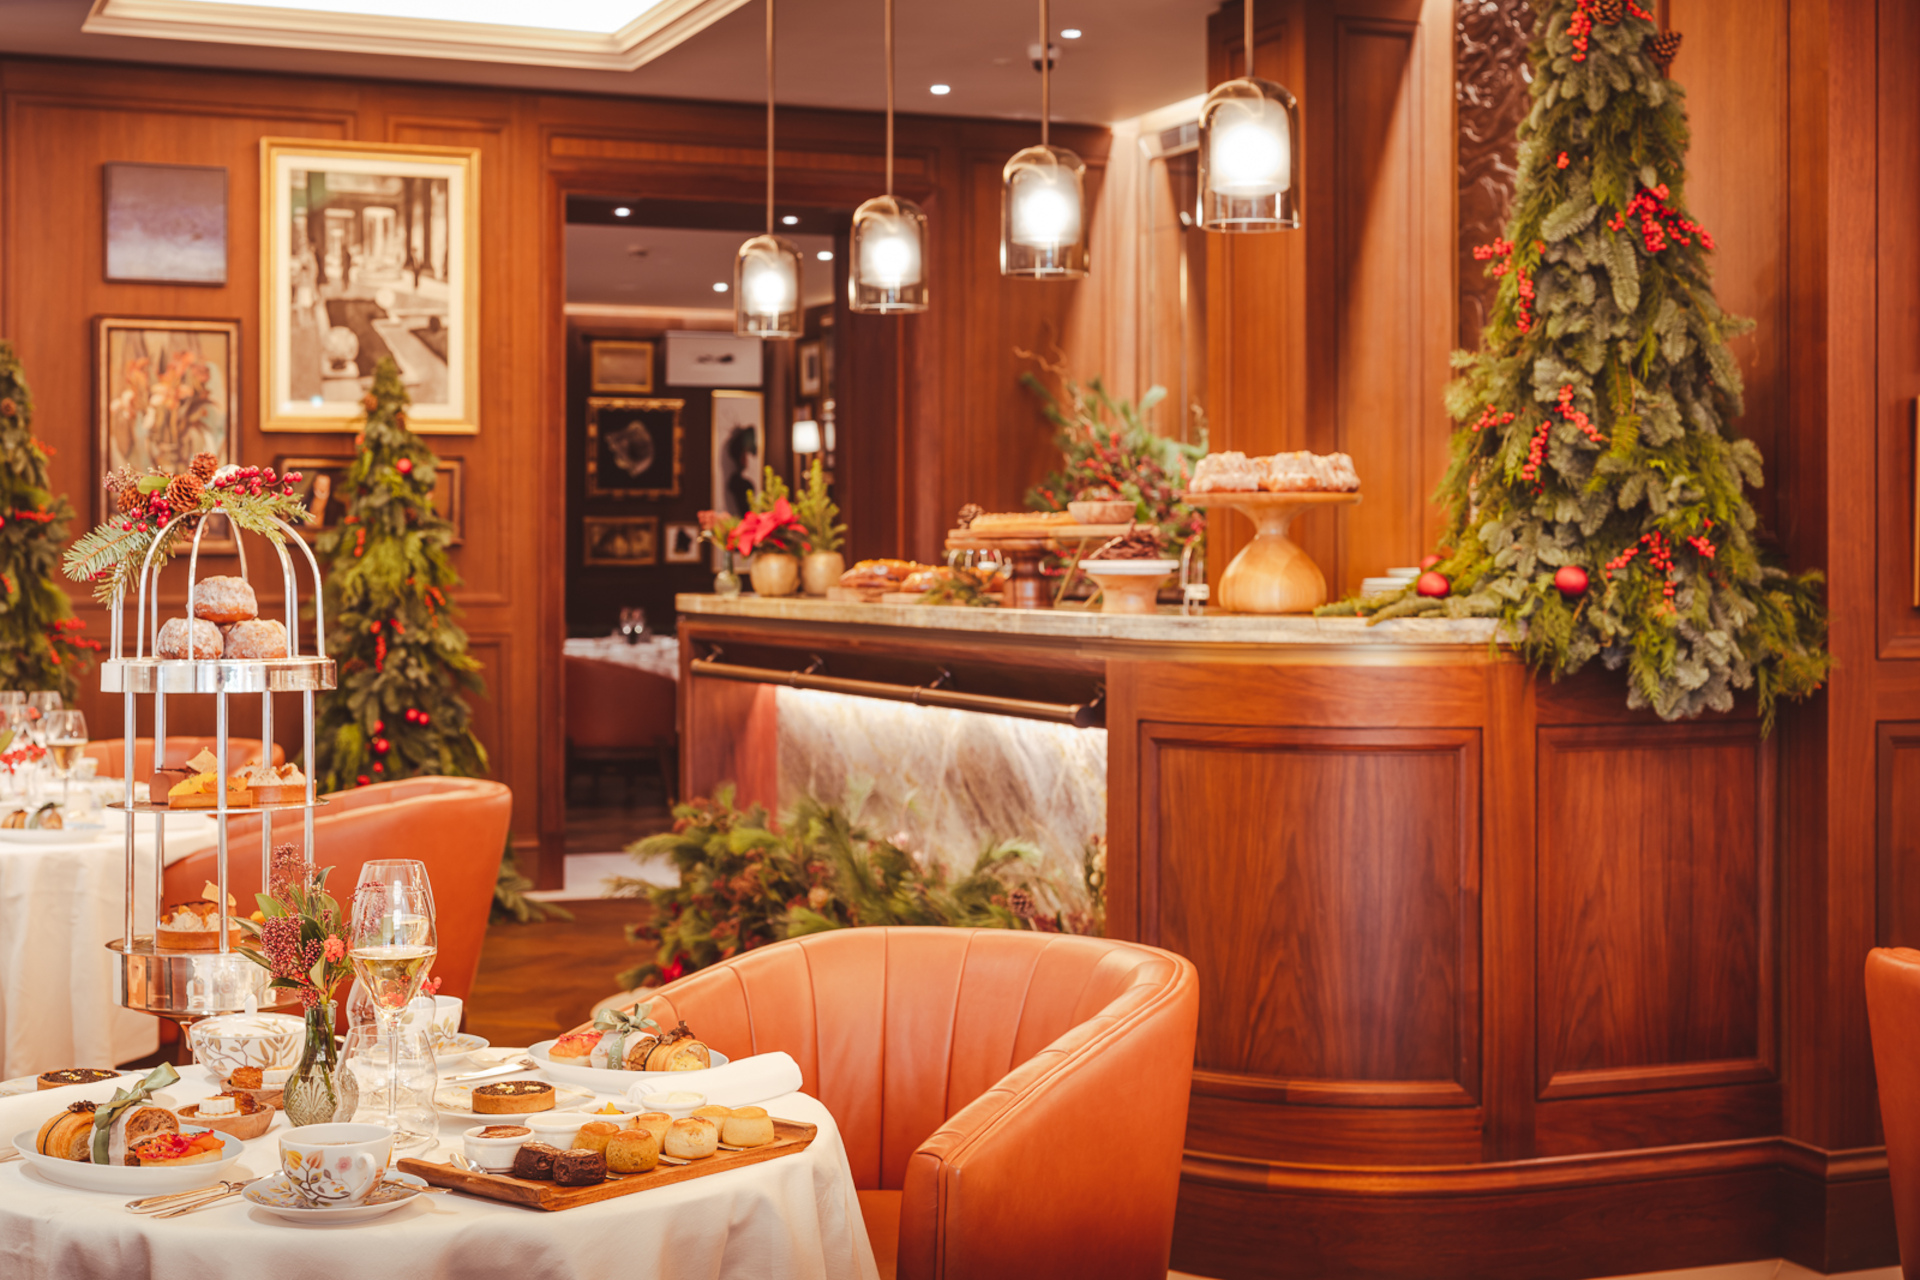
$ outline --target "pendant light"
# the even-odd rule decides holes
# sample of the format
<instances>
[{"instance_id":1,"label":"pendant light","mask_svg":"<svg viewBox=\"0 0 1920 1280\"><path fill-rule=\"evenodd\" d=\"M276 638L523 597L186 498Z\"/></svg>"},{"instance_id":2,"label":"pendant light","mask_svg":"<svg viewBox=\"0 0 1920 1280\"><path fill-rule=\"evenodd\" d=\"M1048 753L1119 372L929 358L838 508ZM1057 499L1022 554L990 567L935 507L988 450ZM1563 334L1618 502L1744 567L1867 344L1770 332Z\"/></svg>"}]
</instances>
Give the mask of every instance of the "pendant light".
<instances>
[{"instance_id":1,"label":"pendant light","mask_svg":"<svg viewBox=\"0 0 1920 1280\"><path fill-rule=\"evenodd\" d=\"M747 240L738 251L734 270L735 332L738 336L791 340L802 335L804 328L801 306L801 256L794 243L775 234L774 0L766 0L767 146L766 233Z\"/></svg>"},{"instance_id":2,"label":"pendant light","mask_svg":"<svg viewBox=\"0 0 1920 1280\"><path fill-rule=\"evenodd\" d=\"M1253 77L1254 37L1253 0L1244 0L1245 32L1244 77L1222 83L1209 94L1201 110L1199 152L1200 224L1204 229L1227 232L1266 232L1299 229L1299 129L1296 99L1280 84Z\"/></svg>"},{"instance_id":3,"label":"pendant light","mask_svg":"<svg viewBox=\"0 0 1920 1280\"><path fill-rule=\"evenodd\" d=\"M1049 0L1039 0L1042 101L1041 144L1016 153L1003 169L1001 269L1004 276L1056 279L1079 279L1088 271L1083 181L1085 164L1073 151L1050 146L1050 71L1053 51Z\"/></svg>"},{"instance_id":4,"label":"pendant light","mask_svg":"<svg viewBox=\"0 0 1920 1280\"><path fill-rule=\"evenodd\" d=\"M894 196L894 0L883 0L886 71L886 194L866 201L854 213L851 233L849 275L849 300L852 311L875 314L919 313L928 310L926 217L917 204Z\"/></svg>"}]
</instances>

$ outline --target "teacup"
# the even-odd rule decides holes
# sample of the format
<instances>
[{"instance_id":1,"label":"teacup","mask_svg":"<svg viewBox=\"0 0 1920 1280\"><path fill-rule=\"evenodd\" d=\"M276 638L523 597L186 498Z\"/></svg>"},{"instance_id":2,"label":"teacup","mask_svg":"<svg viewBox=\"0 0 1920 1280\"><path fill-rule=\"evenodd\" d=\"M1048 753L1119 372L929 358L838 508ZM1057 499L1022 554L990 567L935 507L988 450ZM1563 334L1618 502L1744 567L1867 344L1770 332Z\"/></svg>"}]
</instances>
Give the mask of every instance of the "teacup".
<instances>
[{"instance_id":1,"label":"teacup","mask_svg":"<svg viewBox=\"0 0 1920 1280\"><path fill-rule=\"evenodd\" d=\"M446 1043L458 1036L463 1012L463 1001L457 996L419 996L409 1003L407 1015L408 1023L427 1029L434 1044L438 1045Z\"/></svg>"},{"instance_id":2,"label":"teacup","mask_svg":"<svg viewBox=\"0 0 1920 1280\"><path fill-rule=\"evenodd\" d=\"M310 1207L350 1207L364 1204L384 1179L396 1133L380 1125L357 1123L325 1123L299 1127L280 1136L281 1169L296 1194Z\"/></svg>"}]
</instances>

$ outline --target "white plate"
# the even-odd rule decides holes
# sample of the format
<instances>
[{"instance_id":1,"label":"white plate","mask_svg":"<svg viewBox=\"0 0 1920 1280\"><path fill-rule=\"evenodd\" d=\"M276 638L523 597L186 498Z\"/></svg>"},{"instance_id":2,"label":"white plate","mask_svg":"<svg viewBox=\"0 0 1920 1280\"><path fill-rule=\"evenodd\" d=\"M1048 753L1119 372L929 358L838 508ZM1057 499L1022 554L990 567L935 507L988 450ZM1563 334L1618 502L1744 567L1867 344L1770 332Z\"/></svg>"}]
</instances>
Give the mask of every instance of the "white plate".
<instances>
[{"instance_id":1,"label":"white plate","mask_svg":"<svg viewBox=\"0 0 1920 1280\"><path fill-rule=\"evenodd\" d=\"M514 1123L527 1114L544 1115L556 1111L574 1111L599 1105L609 1100L625 1105L621 1098L605 1099L586 1089L556 1084L555 1089L555 1106L546 1112L526 1113L477 1113L471 1110L471 1086L443 1086L434 1093L434 1108L442 1115L478 1123ZM491 1081L480 1081L483 1085Z\"/></svg>"},{"instance_id":2,"label":"white plate","mask_svg":"<svg viewBox=\"0 0 1920 1280\"><path fill-rule=\"evenodd\" d=\"M461 1033L443 1042L436 1042L433 1047L437 1066L443 1070L449 1067L466 1064L474 1055L491 1047L487 1039L471 1033Z\"/></svg>"},{"instance_id":3,"label":"white plate","mask_svg":"<svg viewBox=\"0 0 1920 1280\"><path fill-rule=\"evenodd\" d=\"M101 839L104 828L99 826L49 830L0 828L0 842L39 845L54 845L88 843Z\"/></svg>"},{"instance_id":4,"label":"white plate","mask_svg":"<svg viewBox=\"0 0 1920 1280\"><path fill-rule=\"evenodd\" d=\"M277 1173L247 1186L241 1194L247 1202L273 1215L306 1225L333 1225L357 1222L384 1215L411 1202L428 1184L416 1175L390 1170L382 1187L377 1189L366 1203L360 1205L311 1207L302 1203L283 1173Z\"/></svg>"},{"instance_id":5,"label":"white plate","mask_svg":"<svg viewBox=\"0 0 1920 1280\"><path fill-rule=\"evenodd\" d=\"M634 1071L587 1067L553 1062L548 1052L558 1039L552 1039L532 1044L527 1053L549 1073L558 1079L593 1085L597 1089L623 1094L634 1083L670 1081L684 1073L665 1071ZM721 1067L729 1061L726 1055L710 1048L711 1067Z\"/></svg>"},{"instance_id":6,"label":"white plate","mask_svg":"<svg viewBox=\"0 0 1920 1280\"><path fill-rule=\"evenodd\" d=\"M219 1134L223 1145L223 1160L185 1165L151 1167L99 1165L44 1156L35 1151L38 1127L15 1136L13 1142L23 1161L49 1180L83 1190L123 1194L156 1195L208 1186L223 1179L243 1153L243 1143L231 1135ZM197 1127L182 1125L180 1132L190 1134L206 1131Z\"/></svg>"},{"instance_id":7,"label":"white plate","mask_svg":"<svg viewBox=\"0 0 1920 1280\"><path fill-rule=\"evenodd\" d=\"M1083 559L1078 563L1082 571L1092 574L1127 576L1157 576L1177 572L1180 566L1179 560L1105 560Z\"/></svg>"}]
</instances>

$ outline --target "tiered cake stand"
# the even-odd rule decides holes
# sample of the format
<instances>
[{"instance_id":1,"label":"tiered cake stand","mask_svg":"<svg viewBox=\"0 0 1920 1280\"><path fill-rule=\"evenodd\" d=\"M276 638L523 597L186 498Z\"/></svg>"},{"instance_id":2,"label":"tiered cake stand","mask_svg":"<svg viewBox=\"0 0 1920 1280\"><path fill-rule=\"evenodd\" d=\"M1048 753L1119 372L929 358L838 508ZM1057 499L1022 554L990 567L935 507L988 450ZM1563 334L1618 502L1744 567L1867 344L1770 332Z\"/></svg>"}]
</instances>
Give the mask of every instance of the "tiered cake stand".
<instances>
[{"instance_id":1,"label":"tiered cake stand","mask_svg":"<svg viewBox=\"0 0 1920 1280\"><path fill-rule=\"evenodd\" d=\"M1180 500L1195 507L1237 509L1254 521L1257 536L1238 553L1222 576L1217 595L1220 606L1229 613L1284 614L1309 612L1327 602L1326 578L1315 562L1287 536L1290 525L1297 516L1324 507L1359 503L1359 492L1188 492Z\"/></svg>"},{"instance_id":2,"label":"tiered cake stand","mask_svg":"<svg viewBox=\"0 0 1920 1280\"><path fill-rule=\"evenodd\" d=\"M121 1005L188 1025L204 1017L270 1005L267 970L231 948L232 925L229 916L229 819L244 814L261 815L261 886L268 884L276 812L294 810L303 816L306 860L313 858L315 794L313 773L316 692L335 688L336 670L331 658L300 653L298 576L288 546L299 547L311 572L317 637L326 635L318 561L290 525L274 520L284 537L276 543L285 596L288 657L273 660L163 659L157 656L161 609L153 550L163 545L177 518L157 536L138 574L138 606L130 632L123 617L125 587L113 597L110 659L101 665L102 691L124 695L125 797L109 806L127 812L125 932L108 947L117 954L117 997ZM216 873L219 913L218 946L214 950L174 951L157 946L163 891L166 805L136 800L136 750L140 699L151 698L154 769L165 761L168 697L213 697L216 722ZM229 700L235 696L260 695L262 762L271 762L274 740L273 694L288 692L301 694L303 762L307 783L303 801L230 808L226 780L234 770L229 741ZM153 818L153 897L147 904L136 903L137 827L144 816ZM197 563L207 519L193 529L185 617L193 619L199 589ZM245 544L235 527L242 579L248 578Z\"/></svg>"},{"instance_id":3,"label":"tiered cake stand","mask_svg":"<svg viewBox=\"0 0 1920 1280\"><path fill-rule=\"evenodd\" d=\"M1007 607L1027 609L1052 608L1071 582L1072 571L1055 587L1049 583L1042 567L1050 555L1063 555L1075 564L1090 547L1130 532L1131 523L1094 525L1036 522L1028 525L1009 523L995 526L990 533L958 528L947 533L946 550L997 551L1012 565L1005 596Z\"/></svg>"}]
</instances>

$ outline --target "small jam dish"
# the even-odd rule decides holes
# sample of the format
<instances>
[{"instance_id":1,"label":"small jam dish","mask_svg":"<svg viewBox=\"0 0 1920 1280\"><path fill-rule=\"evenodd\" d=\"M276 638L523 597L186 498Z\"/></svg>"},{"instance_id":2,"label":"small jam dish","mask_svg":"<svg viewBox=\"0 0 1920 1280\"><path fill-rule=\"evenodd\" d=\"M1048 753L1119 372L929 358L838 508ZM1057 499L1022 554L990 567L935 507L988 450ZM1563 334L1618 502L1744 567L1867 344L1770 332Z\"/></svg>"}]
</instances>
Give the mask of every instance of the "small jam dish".
<instances>
[{"instance_id":1,"label":"small jam dish","mask_svg":"<svg viewBox=\"0 0 1920 1280\"><path fill-rule=\"evenodd\" d=\"M531 1127L537 1140L565 1150L573 1147L580 1127L594 1120L612 1120L617 1124L625 1123L620 1117L590 1115L579 1111L535 1113L517 1118L518 1122Z\"/></svg>"},{"instance_id":2,"label":"small jam dish","mask_svg":"<svg viewBox=\"0 0 1920 1280\"><path fill-rule=\"evenodd\" d=\"M487 1172L505 1172L511 1170L520 1147L535 1137L534 1131L526 1125L516 1124L477 1125L462 1133L464 1153L468 1160ZM486 1136L491 1131L497 1136Z\"/></svg>"},{"instance_id":3,"label":"small jam dish","mask_svg":"<svg viewBox=\"0 0 1920 1280\"><path fill-rule=\"evenodd\" d=\"M641 1101L646 1111L664 1113L676 1119L688 1118L695 1109L706 1104L708 1098L702 1093L685 1090L665 1090L644 1095Z\"/></svg>"}]
</instances>

